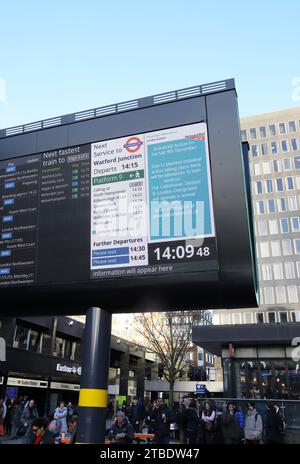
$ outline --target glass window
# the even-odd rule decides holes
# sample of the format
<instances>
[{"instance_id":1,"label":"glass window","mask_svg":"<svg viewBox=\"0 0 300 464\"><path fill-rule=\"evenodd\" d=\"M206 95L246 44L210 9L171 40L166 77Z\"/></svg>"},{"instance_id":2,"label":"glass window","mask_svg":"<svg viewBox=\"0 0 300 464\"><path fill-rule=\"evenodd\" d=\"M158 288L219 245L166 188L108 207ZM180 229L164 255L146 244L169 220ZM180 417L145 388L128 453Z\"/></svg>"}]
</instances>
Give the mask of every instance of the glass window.
<instances>
[{"instance_id":1,"label":"glass window","mask_svg":"<svg viewBox=\"0 0 300 464\"><path fill-rule=\"evenodd\" d=\"M260 220L262 221L258 221L258 228L259 236L262 236L267 235L268 231L267 230L267 221L265 220Z\"/></svg>"},{"instance_id":2,"label":"glass window","mask_svg":"<svg viewBox=\"0 0 300 464\"><path fill-rule=\"evenodd\" d=\"M300 375L299 362L295 363L297 362L290 360L287 362L288 368L288 375L290 399L297 400L299 400L300 396Z\"/></svg>"},{"instance_id":3,"label":"glass window","mask_svg":"<svg viewBox=\"0 0 300 464\"><path fill-rule=\"evenodd\" d=\"M276 296L277 302L278 304L282 304L286 303L285 287L283 286L277 286L276 289Z\"/></svg>"},{"instance_id":4,"label":"glass window","mask_svg":"<svg viewBox=\"0 0 300 464\"><path fill-rule=\"evenodd\" d=\"M260 175L261 173L261 168L259 163L255 163L253 166L254 171L254 175Z\"/></svg>"},{"instance_id":5,"label":"glass window","mask_svg":"<svg viewBox=\"0 0 300 464\"><path fill-rule=\"evenodd\" d=\"M28 350L29 339L30 335L30 329L26 327L19 325L17 325L15 331L13 346L15 348L26 350Z\"/></svg>"},{"instance_id":6,"label":"glass window","mask_svg":"<svg viewBox=\"0 0 300 464\"><path fill-rule=\"evenodd\" d=\"M288 144L287 140L282 140L281 143L281 150L283 153L288 152Z\"/></svg>"},{"instance_id":7,"label":"glass window","mask_svg":"<svg viewBox=\"0 0 300 464\"><path fill-rule=\"evenodd\" d=\"M289 227L288 218L281 218L280 220L281 232L284 233L288 233L289 231Z\"/></svg>"},{"instance_id":8,"label":"glass window","mask_svg":"<svg viewBox=\"0 0 300 464\"><path fill-rule=\"evenodd\" d=\"M297 275L299 279L300 277L300 261L297 261L296 263Z\"/></svg>"},{"instance_id":9,"label":"glass window","mask_svg":"<svg viewBox=\"0 0 300 464\"><path fill-rule=\"evenodd\" d=\"M260 323L264 323L264 317L263 313L257 313L257 322Z\"/></svg>"},{"instance_id":10,"label":"glass window","mask_svg":"<svg viewBox=\"0 0 300 464\"><path fill-rule=\"evenodd\" d=\"M287 186L288 190L293 190L294 188L294 181L293 177L288 177L286 178Z\"/></svg>"},{"instance_id":11,"label":"glass window","mask_svg":"<svg viewBox=\"0 0 300 464\"><path fill-rule=\"evenodd\" d=\"M278 210L279 212L283 212L286 211L286 205L285 198L279 198L278 201ZM282 182L282 179L281 180Z\"/></svg>"},{"instance_id":12,"label":"glass window","mask_svg":"<svg viewBox=\"0 0 300 464\"><path fill-rule=\"evenodd\" d=\"M300 239L294 239L294 244L295 254L300 254Z\"/></svg>"},{"instance_id":13,"label":"glass window","mask_svg":"<svg viewBox=\"0 0 300 464\"><path fill-rule=\"evenodd\" d=\"M300 189L300 177L298 176L296 176L296 187L299 191Z\"/></svg>"},{"instance_id":14,"label":"glass window","mask_svg":"<svg viewBox=\"0 0 300 464\"><path fill-rule=\"evenodd\" d=\"M257 145L252 145L251 148L252 155L253 157L257 157L258 155L258 149Z\"/></svg>"},{"instance_id":15,"label":"glass window","mask_svg":"<svg viewBox=\"0 0 300 464\"><path fill-rule=\"evenodd\" d=\"M286 158L283 160L284 164L284 170L287 171L292 169L291 164L291 160L290 158Z\"/></svg>"},{"instance_id":16,"label":"glass window","mask_svg":"<svg viewBox=\"0 0 300 464\"><path fill-rule=\"evenodd\" d=\"M241 137L242 141L247 141L247 131L245 130L241 130Z\"/></svg>"},{"instance_id":17,"label":"glass window","mask_svg":"<svg viewBox=\"0 0 300 464\"><path fill-rule=\"evenodd\" d=\"M296 132L296 125L295 121L289 121L288 124L288 131L291 132Z\"/></svg>"},{"instance_id":18,"label":"glass window","mask_svg":"<svg viewBox=\"0 0 300 464\"><path fill-rule=\"evenodd\" d=\"M257 138L256 133L256 128L250 128L250 137L251 139L255 139Z\"/></svg>"},{"instance_id":19,"label":"glass window","mask_svg":"<svg viewBox=\"0 0 300 464\"><path fill-rule=\"evenodd\" d=\"M258 194L262 194L262 181L257 181L256 184L256 193Z\"/></svg>"},{"instance_id":20,"label":"glass window","mask_svg":"<svg viewBox=\"0 0 300 464\"><path fill-rule=\"evenodd\" d=\"M260 247L261 257L264 258L268 257L270 256L269 247L269 242L260 242Z\"/></svg>"},{"instance_id":21,"label":"glass window","mask_svg":"<svg viewBox=\"0 0 300 464\"><path fill-rule=\"evenodd\" d=\"M260 128L259 126L259 130L260 136L261 138L265 138L266 136L266 128L265 126L261 126Z\"/></svg>"},{"instance_id":22,"label":"glass window","mask_svg":"<svg viewBox=\"0 0 300 464\"><path fill-rule=\"evenodd\" d=\"M276 173L281 171L280 168L280 161L278 160L273 160L273 171Z\"/></svg>"},{"instance_id":23,"label":"glass window","mask_svg":"<svg viewBox=\"0 0 300 464\"><path fill-rule=\"evenodd\" d=\"M64 355L64 339L59 337L56 337L55 342L55 348L53 354L53 356L62 357L63 359Z\"/></svg>"},{"instance_id":24,"label":"glass window","mask_svg":"<svg viewBox=\"0 0 300 464\"><path fill-rule=\"evenodd\" d=\"M297 151L299 149L299 145L298 140L297 138L292 138L291 141L291 147L293 151Z\"/></svg>"},{"instance_id":25,"label":"glass window","mask_svg":"<svg viewBox=\"0 0 300 464\"><path fill-rule=\"evenodd\" d=\"M262 276L263 280L267 281L268 280L272 280L272 271L271 264L262 264Z\"/></svg>"},{"instance_id":26,"label":"glass window","mask_svg":"<svg viewBox=\"0 0 300 464\"><path fill-rule=\"evenodd\" d=\"M279 123L279 133L281 134L285 134L286 132L286 130L285 123Z\"/></svg>"},{"instance_id":27,"label":"glass window","mask_svg":"<svg viewBox=\"0 0 300 464\"><path fill-rule=\"evenodd\" d=\"M269 312L268 315L269 323L276 323L275 312Z\"/></svg>"},{"instance_id":28,"label":"glass window","mask_svg":"<svg viewBox=\"0 0 300 464\"><path fill-rule=\"evenodd\" d=\"M282 178L278 178L277 180L276 178L276 184L277 190L278 192L283 191L283 180Z\"/></svg>"},{"instance_id":29,"label":"glass window","mask_svg":"<svg viewBox=\"0 0 300 464\"><path fill-rule=\"evenodd\" d=\"M277 154L278 152L277 142L275 141L273 142L271 142L271 153L273 154Z\"/></svg>"},{"instance_id":30,"label":"glass window","mask_svg":"<svg viewBox=\"0 0 300 464\"><path fill-rule=\"evenodd\" d=\"M41 332L31 329L30 330L28 347L28 351L39 352L41 352L41 348L42 334Z\"/></svg>"},{"instance_id":31,"label":"glass window","mask_svg":"<svg viewBox=\"0 0 300 464\"><path fill-rule=\"evenodd\" d=\"M294 263L292 262L286 262L284 263L285 269L286 279L294 279L295 277Z\"/></svg>"},{"instance_id":32,"label":"glass window","mask_svg":"<svg viewBox=\"0 0 300 464\"><path fill-rule=\"evenodd\" d=\"M274 279L277 280L282 280L284 278L283 273L283 268L282 263L275 263L273 264L274 274Z\"/></svg>"},{"instance_id":33,"label":"glass window","mask_svg":"<svg viewBox=\"0 0 300 464\"><path fill-rule=\"evenodd\" d=\"M269 220L269 226L270 234L278 234L278 228L277 219L271 219L273 220Z\"/></svg>"},{"instance_id":34,"label":"glass window","mask_svg":"<svg viewBox=\"0 0 300 464\"><path fill-rule=\"evenodd\" d=\"M283 253L285 256L292 255L292 249L291 240L289 239L284 239L286 240L282 240L283 252Z\"/></svg>"},{"instance_id":35,"label":"glass window","mask_svg":"<svg viewBox=\"0 0 300 464\"><path fill-rule=\"evenodd\" d=\"M294 160L295 169L300 169L300 156L296 156L295 155Z\"/></svg>"},{"instance_id":36,"label":"glass window","mask_svg":"<svg viewBox=\"0 0 300 464\"><path fill-rule=\"evenodd\" d=\"M269 127L269 132L271 137L274 136L276 136L276 125L274 124L270 124Z\"/></svg>"},{"instance_id":37,"label":"glass window","mask_svg":"<svg viewBox=\"0 0 300 464\"><path fill-rule=\"evenodd\" d=\"M300 231L300 228L299 217L292 217L291 220L292 231L295 232L296 232Z\"/></svg>"},{"instance_id":38,"label":"glass window","mask_svg":"<svg viewBox=\"0 0 300 464\"><path fill-rule=\"evenodd\" d=\"M274 304L274 294L273 287L266 287L264 288L265 298L265 304Z\"/></svg>"},{"instance_id":39,"label":"glass window","mask_svg":"<svg viewBox=\"0 0 300 464\"><path fill-rule=\"evenodd\" d=\"M260 201L258 201L257 204L257 210L258 214L265 214L264 203L264 201L262 200Z\"/></svg>"},{"instance_id":40,"label":"glass window","mask_svg":"<svg viewBox=\"0 0 300 464\"><path fill-rule=\"evenodd\" d=\"M271 241L271 248L272 256L275 257L281 256L280 241Z\"/></svg>"},{"instance_id":41,"label":"glass window","mask_svg":"<svg viewBox=\"0 0 300 464\"><path fill-rule=\"evenodd\" d=\"M271 174L270 163L268 162L263 162L263 174Z\"/></svg>"},{"instance_id":42,"label":"glass window","mask_svg":"<svg viewBox=\"0 0 300 464\"><path fill-rule=\"evenodd\" d=\"M283 323L287 323L287 313L285 312L280 312L279 314L280 318L280 322Z\"/></svg>"},{"instance_id":43,"label":"glass window","mask_svg":"<svg viewBox=\"0 0 300 464\"><path fill-rule=\"evenodd\" d=\"M292 197L288 197L289 210L292 211L296 211L297 209L297 198L294 196L290 196Z\"/></svg>"},{"instance_id":44,"label":"glass window","mask_svg":"<svg viewBox=\"0 0 300 464\"><path fill-rule=\"evenodd\" d=\"M268 145L267 143L263 143L262 145L261 143L261 152L263 156L266 155L268 155Z\"/></svg>"},{"instance_id":45,"label":"glass window","mask_svg":"<svg viewBox=\"0 0 300 464\"><path fill-rule=\"evenodd\" d=\"M273 188L272 181L273 180L269 179L267 180L266 181L266 191L267 193L271 193L273 192Z\"/></svg>"},{"instance_id":46,"label":"glass window","mask_svg":"<svg viewBox=\"0 0 300 464\"><path fill-rule=\"evenodd\" d=\"M296 322L296 316L295 312L291 312L290 315L291 320L292 322Z\"/></svg>"},{"instance_id":47,"label":"glass window","mask_svg":"<svg viewBox=\"0 0 300 464\"><path fill-rule=\"evenodd\" d=\"M233 316L233 323L236 324L241 324L241 314L239 313L234 313Z\"/></svg>"},{"instance_id":48,"label":"glass window","mask_svg":"<svg viewBox=\"0 0 300 464\"><path fill-rule=\"evenodd\" d=\"M275 213L276 209L275 208L275 200L273 199L269 199L268 201L268 205L269 213L271 214Z\"/></svg>"},{"instance_id":49,"label":"glass window","mask_svg":"<svg viewBox=\"0 0 300 464\"><path fill-rule=\"evenodd\" d=\"M298 297L297 288L294 284L293 286L287 286L288 296L289 303L298 303Z\"/></svg>"}]
</instances>

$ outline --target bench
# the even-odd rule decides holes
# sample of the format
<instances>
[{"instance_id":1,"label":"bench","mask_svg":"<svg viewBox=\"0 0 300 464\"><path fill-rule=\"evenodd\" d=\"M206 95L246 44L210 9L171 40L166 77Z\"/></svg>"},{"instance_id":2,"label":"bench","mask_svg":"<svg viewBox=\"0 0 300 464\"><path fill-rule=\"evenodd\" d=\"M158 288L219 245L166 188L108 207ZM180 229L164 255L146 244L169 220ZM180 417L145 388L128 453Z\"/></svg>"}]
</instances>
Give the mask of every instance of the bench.
<instances>
[{"instance_id":1,"label":"bench","mask_svg":"<svg viewBox=\"0 0 300 464\"><path fill-rule=\"evenodd\" d=\"M154 434L146 433L134 433L134 441L136 441L138 443L145 442L143 443L148 443L154 440L155 436ZM110 444L113 442L108 439L105 439L105 444Z\"/></svg>"}]
</instances>

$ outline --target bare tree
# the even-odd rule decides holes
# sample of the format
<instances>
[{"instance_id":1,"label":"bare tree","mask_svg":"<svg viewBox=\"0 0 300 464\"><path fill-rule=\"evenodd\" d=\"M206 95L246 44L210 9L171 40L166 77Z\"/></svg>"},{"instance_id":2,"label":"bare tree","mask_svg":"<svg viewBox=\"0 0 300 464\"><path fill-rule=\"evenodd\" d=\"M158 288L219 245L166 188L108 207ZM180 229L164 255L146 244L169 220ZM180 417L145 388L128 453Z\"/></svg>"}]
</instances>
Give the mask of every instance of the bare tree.
<instances>
[{"instance_id":1,"label":"bare tree","mask_svg":"<svg viewBox=\"0 0 300 464\"><path fill-rule=\"evenodd\" d=\"M145 339L146 350L150 353L154 353L164 368L164 375L170 386L170 405L173 401L174 386L175 382L181 377L182 372L186 370L187 366L186 358L190 350L190 346L192 339L192 327L195 321L195 313L186 311L177 311L179 312L145 313L136 315L137 329L138 333Z\"/></svg>"}]
</instances>

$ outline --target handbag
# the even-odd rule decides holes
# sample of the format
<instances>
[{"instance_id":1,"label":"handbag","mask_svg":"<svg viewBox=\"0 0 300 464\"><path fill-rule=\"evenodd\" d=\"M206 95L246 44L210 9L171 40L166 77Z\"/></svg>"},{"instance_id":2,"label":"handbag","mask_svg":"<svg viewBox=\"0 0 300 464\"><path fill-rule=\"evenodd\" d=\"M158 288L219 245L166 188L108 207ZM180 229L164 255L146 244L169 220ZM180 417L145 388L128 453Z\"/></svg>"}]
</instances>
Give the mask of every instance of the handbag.
<instances>
[{"instance_id":1,"label":"handbag","mask_svg":"<svg viewBox=\"0 0 300 464\"><path fill-rule=\"evenodd\" d=\"M206 431L210 431L214 430L214 422L210 421L206 421L205 424L205 429Z\"/></svg>"}]
</instances>

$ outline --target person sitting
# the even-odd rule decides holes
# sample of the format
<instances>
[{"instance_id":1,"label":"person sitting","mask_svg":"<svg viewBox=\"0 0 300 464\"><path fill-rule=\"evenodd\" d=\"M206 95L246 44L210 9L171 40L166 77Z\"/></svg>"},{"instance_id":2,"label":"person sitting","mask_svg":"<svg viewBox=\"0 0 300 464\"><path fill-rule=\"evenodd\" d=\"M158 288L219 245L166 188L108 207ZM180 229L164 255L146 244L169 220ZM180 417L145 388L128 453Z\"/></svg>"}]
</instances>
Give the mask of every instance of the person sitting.
<instances>
[{"instance_id":1,"label":"person sitting","mask_svg":"<svg viewBox=\"0 0 300 464\"><path fill-rule=\"evenodd\" d=\"M32 432L34 436L33 439L33 444L54 444L55 442L54 434L49 430L47 429L48 425L48 421L47 418L43 417L42 418L38 418L32 421Z\"/></svg>"},{"instance_id":2,"label":"person sitting","mask_svg":"<svg viewBox=\"0 0 300 464\"><path fill-rule=\"evenodd\" d=\"M133 439L134 431L133 427L127 419L123 411L118 411L116 415L116 419L109 432L109 439L115 444L127 444L132 443Z\"/></svg>"}]
</instances>

